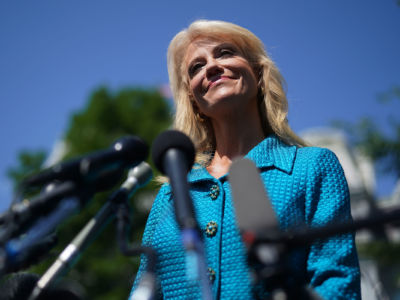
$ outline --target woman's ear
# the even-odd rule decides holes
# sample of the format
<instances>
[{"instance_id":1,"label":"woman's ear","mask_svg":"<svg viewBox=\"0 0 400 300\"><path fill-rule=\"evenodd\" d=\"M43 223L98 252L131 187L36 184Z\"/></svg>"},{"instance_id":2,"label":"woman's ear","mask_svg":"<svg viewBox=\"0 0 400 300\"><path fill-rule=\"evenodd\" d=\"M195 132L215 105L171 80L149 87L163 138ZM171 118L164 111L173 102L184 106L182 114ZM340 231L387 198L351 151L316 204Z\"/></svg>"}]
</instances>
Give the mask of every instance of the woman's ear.
<instances>
[{"instance_id":1,"label":"woman's ear","mask_svg":"<svg viewBox=\"0 0 400 300\"><path fill-rule=\"evenodd\" d=\"M194 114L197 120L197 121L201 122L205 122L207 116L202 113L199 108L196 102L196 101L191 98L191 102L193 109Z\"/></svg>"}]
</instances>

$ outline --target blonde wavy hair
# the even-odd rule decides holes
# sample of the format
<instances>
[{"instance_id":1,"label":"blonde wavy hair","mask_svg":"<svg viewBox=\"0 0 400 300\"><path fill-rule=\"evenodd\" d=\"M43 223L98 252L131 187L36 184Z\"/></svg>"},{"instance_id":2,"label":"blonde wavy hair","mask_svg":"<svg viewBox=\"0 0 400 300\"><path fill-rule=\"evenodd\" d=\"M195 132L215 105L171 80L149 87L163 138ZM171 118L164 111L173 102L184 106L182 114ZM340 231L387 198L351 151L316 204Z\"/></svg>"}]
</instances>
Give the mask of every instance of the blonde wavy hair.
<instances>
[{"instance_id":1,"label":"blonde wavy hair","mask_svg":"<svg viewBox=\"0 0 400 300\"><path fill-rule=\"evenodd\" d=\"M168 70L171 88L175 102L176 110L174 121L174 127L188 135L194 143L198 154L196 161L204 164L215 149L215 140L210 120L201 118L190 97L189 78L185 59L188 46L195 40L204 38L233 43L241 52L253 67L255 74L259 76L259 89L258 93L259 103L259 108L263 129L265 133L273 132L286 143L301 146L305 145L304 141L291 130L287 120L288 106L285 90L285 82L277 67L268 55L261 40L248 30L232 23L221 21L197 20L188 27L177 34L170 43L167 54Z\"/></svg>"}]
</instances>

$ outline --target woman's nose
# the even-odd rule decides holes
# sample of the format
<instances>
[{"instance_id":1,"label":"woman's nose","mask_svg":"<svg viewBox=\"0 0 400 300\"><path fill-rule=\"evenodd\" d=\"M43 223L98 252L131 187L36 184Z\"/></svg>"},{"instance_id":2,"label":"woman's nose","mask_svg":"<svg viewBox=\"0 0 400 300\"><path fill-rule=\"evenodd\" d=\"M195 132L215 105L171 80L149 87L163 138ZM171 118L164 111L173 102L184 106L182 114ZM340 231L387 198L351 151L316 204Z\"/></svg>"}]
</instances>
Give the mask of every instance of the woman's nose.
<instances>
[{"instance_id":1,"label":"woman's nose","mask_svg":"<svg viewBox=\"0 0 400 300\"><path fill-rule=\"evenodd\" d=\"M210 59L207 64L206 69L206 73L207 77L213 76L222 72L223 72L223 68L220 65L216 59Z\"/></svg>"}]
</instances>

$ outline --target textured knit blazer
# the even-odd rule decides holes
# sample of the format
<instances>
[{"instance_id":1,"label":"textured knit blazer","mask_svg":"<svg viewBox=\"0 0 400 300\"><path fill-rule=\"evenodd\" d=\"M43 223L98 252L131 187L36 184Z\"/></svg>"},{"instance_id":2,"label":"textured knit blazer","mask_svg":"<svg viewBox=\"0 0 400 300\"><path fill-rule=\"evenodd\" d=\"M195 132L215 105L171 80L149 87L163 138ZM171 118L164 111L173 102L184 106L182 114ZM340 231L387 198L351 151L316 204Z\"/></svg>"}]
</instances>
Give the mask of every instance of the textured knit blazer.
<instances>
[{"instance_id":1,"label":"textured knit blazer","mask_svg":"<svg viewBox=\"0 0 400 300\"><path fill-rule=\"evenodd\" d=\"M348 186L342 169L336 157L331 151L322 148L289 146L272 134L251 150L245 157L254 162L258 168L282 229L289 229L299 225L322 226L351 219ZM210 175L204 167L195 167L189 172L188 177L197 220L203 234L206 259L214 299L255 299L254 290L251 283L249 268L246 259L246 250L237 227L230 186L227 174L217 179ZM344 234L315 242L307 248L298 249L290 258L290 267L294 279L306 282L324 299L360 299L360 277L358 261L353 234ZM164 184L157 195L150 213L143 236L143 244L153 247L158 253L157 272L159 283L159 295L167 299L201 299L198 283L189 280L186 272L185 257L178 226L175 219L171 189L169 184ZM143 256L133 291L146 266L146 260Z\"/></svg>"}]
</instances>

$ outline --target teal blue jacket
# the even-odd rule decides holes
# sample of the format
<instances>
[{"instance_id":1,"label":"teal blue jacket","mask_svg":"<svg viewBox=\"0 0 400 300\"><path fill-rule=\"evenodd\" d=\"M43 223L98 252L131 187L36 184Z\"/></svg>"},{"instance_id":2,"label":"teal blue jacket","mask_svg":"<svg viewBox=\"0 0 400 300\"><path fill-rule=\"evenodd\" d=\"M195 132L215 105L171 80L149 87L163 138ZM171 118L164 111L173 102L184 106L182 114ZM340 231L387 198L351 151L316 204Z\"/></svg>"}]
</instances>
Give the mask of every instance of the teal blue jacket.
<instances>
[{"instance_id":1,"label":"teal blue jacket","mask_svg":"<svg viewBox=\"0 0 400 300\"><path fill-rule=\"evenodd\" d=\"M282 229L289 229L299 225L320 226L351 220L348 186L342 169L336 157L331 151L322 148L289 146L273 135L268 137L250 151L246 156L254 162L259 170ZM190 190L198 223L203 233L207 265L215 299L254 299L254 288L251 283L248 265L246 261L246 251L237 227L229 182L227 178L228 174L217 179L211 176L205 168L193 168L188 175ZM295 279L305 281L321 296L326 299L360 299L360 277L358 261L353 234L344 234L314 242L311 246L297 250L290 258L291 270ZM149 215L143 237L143 244L153 247L158 253L157 274L160 284L159 293L166 299L201 299L198 286L188 279L185 268L185 257L178 227L175 218L170 184L164 184L159 191ZM146 266L146 259L142 257L137 280Z\"/></svg>"}]
</instances>

